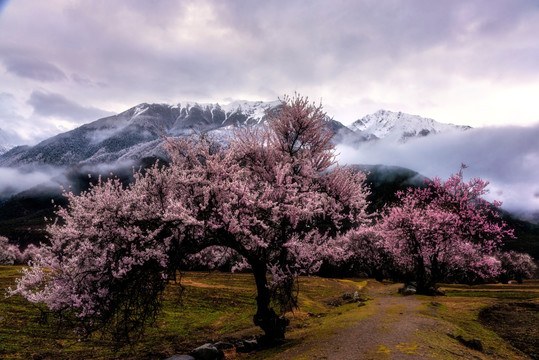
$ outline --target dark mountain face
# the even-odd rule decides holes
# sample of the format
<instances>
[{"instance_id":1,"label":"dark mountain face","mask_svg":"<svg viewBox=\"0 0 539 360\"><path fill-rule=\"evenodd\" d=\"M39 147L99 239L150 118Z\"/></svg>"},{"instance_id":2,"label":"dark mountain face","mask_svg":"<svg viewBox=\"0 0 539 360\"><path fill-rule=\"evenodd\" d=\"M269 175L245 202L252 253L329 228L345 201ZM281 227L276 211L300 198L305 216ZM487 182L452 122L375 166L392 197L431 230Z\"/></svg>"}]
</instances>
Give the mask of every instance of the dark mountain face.
<instances>
[{"instance_id":1,"label":"dark mountain face","mask_svg":"<svg viewBox=\"0 0 539 360\"><path fill-rule=\"evenodd\" d=\"M217 104L203 105L192 105L141 104L117 115L106 117L46 140L32 147L18 147L0 156L0 166L11 167L42 165L68 167L80 164L93 164L112 163L116 161L136 161L146 157L164 157L165 155L160 146L164 136L181 136L206 133L211 134L215 133L217 140L232 136L235 127L244 126L255 126L266 121L265 111L276 112L280 107L280 103L244 102L224 108ZM346 138L354 137L354 133L342 124L328 118L328 127L335 135L335 141L339 142Z\"/></svg>"},{"instance_id":2,"label":"dark mountain face","mask_svg":"<svg viewBox=\"0 0 539 360\"><path fill-rule=\"evenodd\" d=\"M121 152L136 145L160 138L167 133L176 120L179 111L164 105L151 105L143 104L117 115L101 119L46 140L32 147L22 148L16 148L0 157L0 166L48 165L61 166L70 166L89 159L96 155L115 154L120 158Z\"/></svg>"}]
</instances>

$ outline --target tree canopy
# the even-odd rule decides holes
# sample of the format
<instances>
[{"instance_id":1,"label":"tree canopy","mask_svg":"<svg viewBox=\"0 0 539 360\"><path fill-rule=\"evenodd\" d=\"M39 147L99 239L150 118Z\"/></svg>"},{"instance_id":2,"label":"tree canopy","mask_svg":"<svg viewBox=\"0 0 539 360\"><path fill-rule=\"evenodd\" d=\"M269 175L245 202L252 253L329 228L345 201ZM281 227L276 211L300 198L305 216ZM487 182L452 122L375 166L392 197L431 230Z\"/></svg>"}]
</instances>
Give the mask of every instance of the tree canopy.
<instances>
[{"instance_id":1,"label":"tree canopy","mask_svg":"<svg viewBox=\"0 0 539 360\"><path fill-rule=\"evenodd\" d=\"M167 149L172 162L167 166L157 163L149 169L136 173L134 183L124 187L118 179L103 180L78 196L68 191L69 206L57 210L59 219L48 227L50 243L24 274L13 293L20 293L32 302L45 304L44 308L73 323L84 335L99 330L110 332L117 339L129 339L154 318L159 309L161 294L168 281L175 278L182 265L203 251L211 256L199 256L198 261L212 257L210 253L224 249L234 253L240 266L251 268L257 287L257 310L253 322L262 328L268 340L283 338L287 321L281 314L296 305L294 286L297 276L316 271L325 258L341 256L336 238L368 221L365 178L363 173L339 167L336 163L332 135L326 127L327 118L321 107L311 103L305 98L297 95L282 99L282 108L262 126L241 128L230 144L223 146L204 138L167 139ZM272 299L278 301L279 309L272 309Z\"/></svg>"}]
</instances>

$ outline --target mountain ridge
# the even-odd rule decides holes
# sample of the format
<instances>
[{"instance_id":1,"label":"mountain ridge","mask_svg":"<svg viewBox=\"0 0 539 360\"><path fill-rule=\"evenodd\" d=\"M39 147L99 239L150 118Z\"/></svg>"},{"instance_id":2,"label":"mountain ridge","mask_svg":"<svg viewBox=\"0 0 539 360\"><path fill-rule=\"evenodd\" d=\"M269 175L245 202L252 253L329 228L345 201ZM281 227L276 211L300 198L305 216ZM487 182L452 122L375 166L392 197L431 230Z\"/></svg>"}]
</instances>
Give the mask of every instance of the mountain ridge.
<instances>
[{"instance_id":1,"label":"mountain ridge","mask_svg":"<svg viewBox=\"0 0 539 360\"><path fill-rule=\"evenodd\" d=\"M174 105L142 103L118 114L102 118L44 140L36 145L12 147L0 155L0 167L19 167L40 165L71 166L78 164L95 164L118 161L137 161L145 157L162 157L166 155L160 147L164 136L186 136L198 133L205 133L224 143L234 134L234 128L245 126L258 126L267 119L266 113L278 111L281 105L280 101L267 102L259 101L235 101L225 105L185 101ZM384 138L402 142L412 138L451 130L467 128L448 124L444 124L415 115L381 110L374 114L368 115L356 121L349 127L327 116L327 126L335 136L334 143L356 143Z\"/></svg>"},{"instance_id":2,"label":"mountain ridge","mask_svg":"<svg viewBox=\"0 0 539 360\"><path fill-rule=\"evenodd\" d=\"M466 130L472 128L469 126L464 126L451 124L441 123L429 118L425 118L418 115L413 115L400 112L394 112L386 110L378 110L377 112L367 115L362 118L355 121L349 126L354 132L367 135L374 139L388 139L399 142L405 142L411 138L419 137L451 131Z\"/></svg>"}]
</instances>

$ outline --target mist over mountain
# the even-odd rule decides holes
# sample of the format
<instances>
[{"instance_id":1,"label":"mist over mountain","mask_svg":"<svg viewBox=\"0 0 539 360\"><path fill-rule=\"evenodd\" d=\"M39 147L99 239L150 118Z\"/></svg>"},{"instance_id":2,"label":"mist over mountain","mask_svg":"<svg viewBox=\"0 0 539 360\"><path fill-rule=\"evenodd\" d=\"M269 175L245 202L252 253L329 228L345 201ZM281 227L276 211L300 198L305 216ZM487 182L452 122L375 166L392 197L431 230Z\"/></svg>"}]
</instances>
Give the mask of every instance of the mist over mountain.
<instances>
[{"instance_id":1,"label":"mist over mountain","mask_svg":"<svg viewBox=\"0 0 539 360\"><path fill-rule=\"evenodd\" d=\"M327 116L327 127L332 131L339 155L338 159L341 164L382 164L407 168L429 177L438 176L444 178L457 171L461 163L469 165L466 176L479 176L491 181L491 197L505 202L504 208L529 220L539 221L539 188L536 180L539 176L539 155L536 143L538 126L529 128L474 128L439 123L434 120L404 113L381 110L355 121L348 127ZM193 134L205 134L224 144L233 136L236 128L244 126L258 126L266 121L267 112L279 112L280 102L236 101L226 105L183 102L175 105L142 103L117 115L105 117L45 140L34 146L15 146L0 155L0 199L42 184L70 186L67 174L107 173L129 170L143 163L167 156L162 147L164 136L185 136ZM0 144L7 144L5 135Z\"/></svg>"},{"instance_id":2,"label":"mist over mountain","mask_svg":"<svg viewBox=\"0 0 539 360\"><path fill-rule=\"evenodd\" d=\"M336 147L340 154L339 161L343 163L375 163L400 166L414 170L429 178L438 177L444 179L458 171L462 162L469 167L463 172L466 179L480 177L490 182L489 193L484 197L490 201L497 199L503 202L502 208L526 220L539 223L539 146L537 142L539 135L539 124L528 127L508 127L476 128L458 132L447 132L415 139L404 143L392 141L388 139L351 145L341 144Z\"/></svg>"},{"instance_id":3,"label":"mist over mountain","mask_svg":"<svg viewBox=\"0 0 539 360\"><path fill-rule=\"evenodd\" d=\"M4 153L0 157L0 167L71 166L78 164L97 164L132 161L137 161L145 157L165 157L161 144L164 136L184 136L204 133L218 141L225 142L234 134L234 129L243 126L258 126L266 120L266 112L276 112L281 105L279 101L271 102L236 101L226 105L183 102L175 105L143 103L116 115L103 118L45 140L32 147L5 147ZM452 125L440 124L431 119L425 119L417 116L381 110L353 123L349 128L327 116L327 127L335 134L334 143L355 144L381 138L386 138L399 141L462 128Z\"/></svg>"}]
</instances>

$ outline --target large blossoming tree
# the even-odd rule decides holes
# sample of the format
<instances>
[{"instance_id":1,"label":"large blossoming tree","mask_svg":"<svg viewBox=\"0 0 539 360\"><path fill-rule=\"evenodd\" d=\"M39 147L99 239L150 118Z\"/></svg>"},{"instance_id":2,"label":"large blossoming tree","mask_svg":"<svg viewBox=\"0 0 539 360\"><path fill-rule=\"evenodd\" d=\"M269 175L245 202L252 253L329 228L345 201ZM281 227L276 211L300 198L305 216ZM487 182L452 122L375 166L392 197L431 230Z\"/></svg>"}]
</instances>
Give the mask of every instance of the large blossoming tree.
<instances>
[{"instance_id":1,"label":"large blossoming tree","mask_svg":"<svg viewBox=\"0 0 539 360\"><path fill-rule=\"evenodd\" d=\"M463 276L470 281L494 279L501 271L500 263L493 255L505 237L513 237L513 232L500 220L496 210L500 203L490 204L481 197L486 193L488 182L478 178L466 182L463 178L464 164L460 171L445 181L436 178L421 188L412 188L397 194L399 202L385 211L379 224L379 228L384 238L384 248L392 257L398 269L408 281L416 281L418 293L430 293L439 281L455 278Z\"/></svg>"},{"instance_id":2,"label":"large blossoming tree","mask_svg":"<svg viewBox=\"0 0 539 360\"><path fill-rule=\"evenodd\" d=\"M79 196L67 192L69 206L58 210L59 220L49 227L50 243L23 276L13 291L74 323L86 335L96 330L109 331L116 339L125 339L139 330L158 313L161 292L186 261L211 259L213 254L232 253L240 266L248 267L253 273L257 289L255 323L263 329L266 340L283 339L287 320L279 315L295 305L294 286L297 276L315 271L325 258L338 258L341 253L335 239L367 222L365 174L336 166L331 134L326 128L326 117L320 106L309 103L305 97L284 97L281 110L272 115L264 126L241 129L234 140L226 147L219 146L204 138L167 139L167 149L172 160L168 166L158 164L135 175L135 182L126 187L116 179L101 181ZM272 298L281 306L272 309Z\"/></svg>"}]
</instances>

